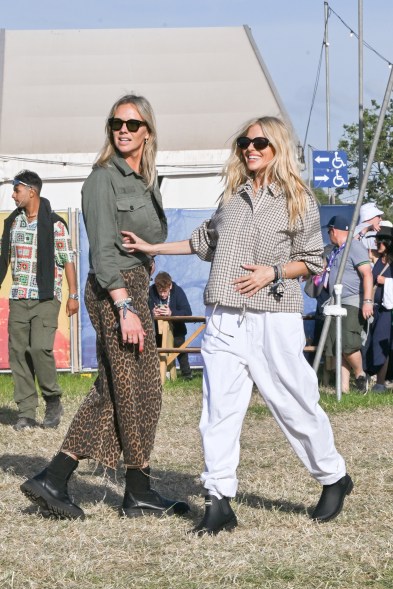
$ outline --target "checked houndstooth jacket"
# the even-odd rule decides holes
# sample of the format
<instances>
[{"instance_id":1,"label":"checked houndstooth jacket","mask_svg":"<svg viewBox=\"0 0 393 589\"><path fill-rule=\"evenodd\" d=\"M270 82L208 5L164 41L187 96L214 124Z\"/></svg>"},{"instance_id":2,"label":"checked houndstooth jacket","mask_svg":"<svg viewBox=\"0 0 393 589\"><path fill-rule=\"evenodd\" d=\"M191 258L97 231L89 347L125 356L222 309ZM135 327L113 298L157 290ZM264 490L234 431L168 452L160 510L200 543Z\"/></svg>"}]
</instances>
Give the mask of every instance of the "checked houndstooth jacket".
<instances>
[{"instance_id":1,"label":"checked houndstooth jacket","mask_svg":"<svg viewBox=\"0 0 393 589\"><path fill-rule=\"evenodd\" d=\"M285 194L277 183L261 188L254 197L251 180L238 189L226 205L220 205L210 220L204 222L193 231L191 238L192 249L202 260L211 261L210 275L204 293L204 301L206 305L217 304L230 307L258 311L283 312L303 312L303 297L298 279L285 279L283 287L283 296L279 298L271 293L269 285L261 289L253 297L247 298L234 290L233 280L249 272L241 268L241 264L267 265L273 266L293 261L303 261L311 274L319 274L323 270L322 257L323 247L318 206L313 196L309 194L307 211L303 219L298 219L294 231L288 230L289 218Z\"/></svg>"}]
</instances>

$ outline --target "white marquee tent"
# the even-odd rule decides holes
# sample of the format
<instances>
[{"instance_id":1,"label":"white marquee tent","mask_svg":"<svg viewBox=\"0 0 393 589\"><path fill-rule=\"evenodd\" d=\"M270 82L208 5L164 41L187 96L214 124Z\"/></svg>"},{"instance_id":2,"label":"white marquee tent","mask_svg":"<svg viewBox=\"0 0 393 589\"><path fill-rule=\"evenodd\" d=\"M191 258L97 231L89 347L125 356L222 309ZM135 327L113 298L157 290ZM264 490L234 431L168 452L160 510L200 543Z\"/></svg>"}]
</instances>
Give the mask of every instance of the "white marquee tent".
<instances>
[{"instance_id":1,"label":"white marquee tent","mask_svg":"<svg viewBox=\"0 0 393 589\"><path fill-rule=\"evenodd\" d=\"M219 173L227 156L233 133L246 120L257 115L278 115L290 122L265 65L253 39L250 27L221 28L15 31L0 29L0 210L13 210L10 181L17 172L26 167L35 171L44 179L43 195L49 198L55 210L80 208L80 189L104 140L104 122L111 104L125 93L133 92L147 96L156 112L159 144L157 167L161 182L165 208L197 208L214 207L221 190Z\"/></svg>"}]
</instances>

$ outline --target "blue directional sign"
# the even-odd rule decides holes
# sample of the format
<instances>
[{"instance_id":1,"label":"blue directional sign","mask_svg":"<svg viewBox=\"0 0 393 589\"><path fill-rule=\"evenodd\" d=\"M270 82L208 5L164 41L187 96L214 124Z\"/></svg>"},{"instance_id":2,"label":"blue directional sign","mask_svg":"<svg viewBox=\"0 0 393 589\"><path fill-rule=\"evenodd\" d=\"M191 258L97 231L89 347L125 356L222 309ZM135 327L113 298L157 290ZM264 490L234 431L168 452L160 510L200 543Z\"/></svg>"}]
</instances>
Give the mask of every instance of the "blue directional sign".
<instances>
[{"instance_id":1,"label":"blue directional sign","mask_svg":"<svg viewBox=\"0 0 393 589\"><path fill-rule=\"evenodd\" d=\"M347 155L345 151L313 151L313 182L315 187L328 188L345 188L348 184Z\"/></svg>"}]
</instances>

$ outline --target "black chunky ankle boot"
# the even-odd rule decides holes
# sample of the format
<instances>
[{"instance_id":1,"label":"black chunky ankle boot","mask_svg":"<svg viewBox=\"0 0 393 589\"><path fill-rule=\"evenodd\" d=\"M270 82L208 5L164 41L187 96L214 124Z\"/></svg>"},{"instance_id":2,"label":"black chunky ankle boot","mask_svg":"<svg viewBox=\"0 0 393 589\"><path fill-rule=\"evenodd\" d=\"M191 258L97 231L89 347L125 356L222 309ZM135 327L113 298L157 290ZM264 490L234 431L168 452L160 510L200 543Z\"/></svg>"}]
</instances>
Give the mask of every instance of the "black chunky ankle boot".
<instances>
[{"instance_id":1,"label":"black chunky ankle boot","mask_svg":"<svg viewBox=\"0 0 393 589\"><path fill-rule=\"evenodd\" d=\"M337 517L342 510L345 498L352 492L354 486L351 477L347 474L332 485L324 485L320 499L316 507L311 516L313 520L321 522L327 522Z\"/></svg>"},{"instance_id":2,"label":"black chunky ankle boot","mask_svg":"<svg viewBox=\"0 0 393 589\"><path fill-rule=\"evenodd\" d=\"M238 525L236 517L230 505L228 498L224 497L220 499L213 495L207 495L205 498L205 514L199 525L192 529L191 532L199 536L206 534L211 535L215 535L223 530L230 530Z\"/></svg>"},{"instance_id":3,"label":"black chunky ankle boot","mask_svg":"<svg viewBox=\"0 0 393 589\"><path fill-rule=\"evenodd\" d=\"M172 499L168 499L162 496L156 491L150 488L150 466L143 469L131 469L129 467L126 471L126 486L125 493L120 513L120 515L128 517L137 517L147 515L152 515L159 517L166 515L184 515L190 510L189 505L185 502Z\"/></svg>"},{"instance_id":4,"label":"black chunky ankle boot","mask_svg":"<svg viewBox=\"0 0 393 589\"><path fill-rule=\"evenodd\" d=\"M25 481L20 487L21 491L34 503L38 504L45 512L60 518L75 519L84 519L84 514L83 510L72 502L68 494L67 485L69 479L78 465L78 461L63 452L59 452L52 460L48 466L40 473L34 477Z\"/></svg>"}]
</instances>

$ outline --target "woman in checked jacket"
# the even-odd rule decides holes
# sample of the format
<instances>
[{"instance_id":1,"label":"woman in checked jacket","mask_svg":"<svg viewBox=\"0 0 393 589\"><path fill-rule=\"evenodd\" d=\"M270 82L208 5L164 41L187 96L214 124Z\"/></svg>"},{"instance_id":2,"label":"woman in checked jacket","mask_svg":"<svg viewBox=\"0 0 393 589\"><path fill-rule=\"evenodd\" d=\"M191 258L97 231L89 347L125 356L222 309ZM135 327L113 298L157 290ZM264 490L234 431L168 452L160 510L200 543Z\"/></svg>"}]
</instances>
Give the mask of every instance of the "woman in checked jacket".
<instances>
[{"instance_id":1,"label":"woman in checked jacket","mask_svg":"<svg viewBox=\"0 0 393 589\"><path fill-rule=\"evenodd\" d=\"M293 143L286 125L276 117L261 117L247 122L237 135L224 170L225 189L218 207L212 218L193 231L190 240L154 245L148 244L132 233L124 231L124 247L131 252L137 251L152 254L196 254L203 260L211 262L211 269L204 295L206 307L206 328L202 344L202 354L204 362L203 405L200 427L206 466L201 478L207 492L204 518L193 531L199 535L216 533L237 526L237 520L228 500L236 495L238 483L236 473L240 452L240 433L254 383L295 452L314 478L323 486L322 495L311 517L317 521L329 521L340 513L346 496L352 491L353 483L346 471L344 460L336 450L329 419L318 403L319 399L317 377L303 355L305 341L302 318L303 300L298 278L303 275L321 273L323 248L317 203L299 175Z\"/></svg>"}]
</instances>

